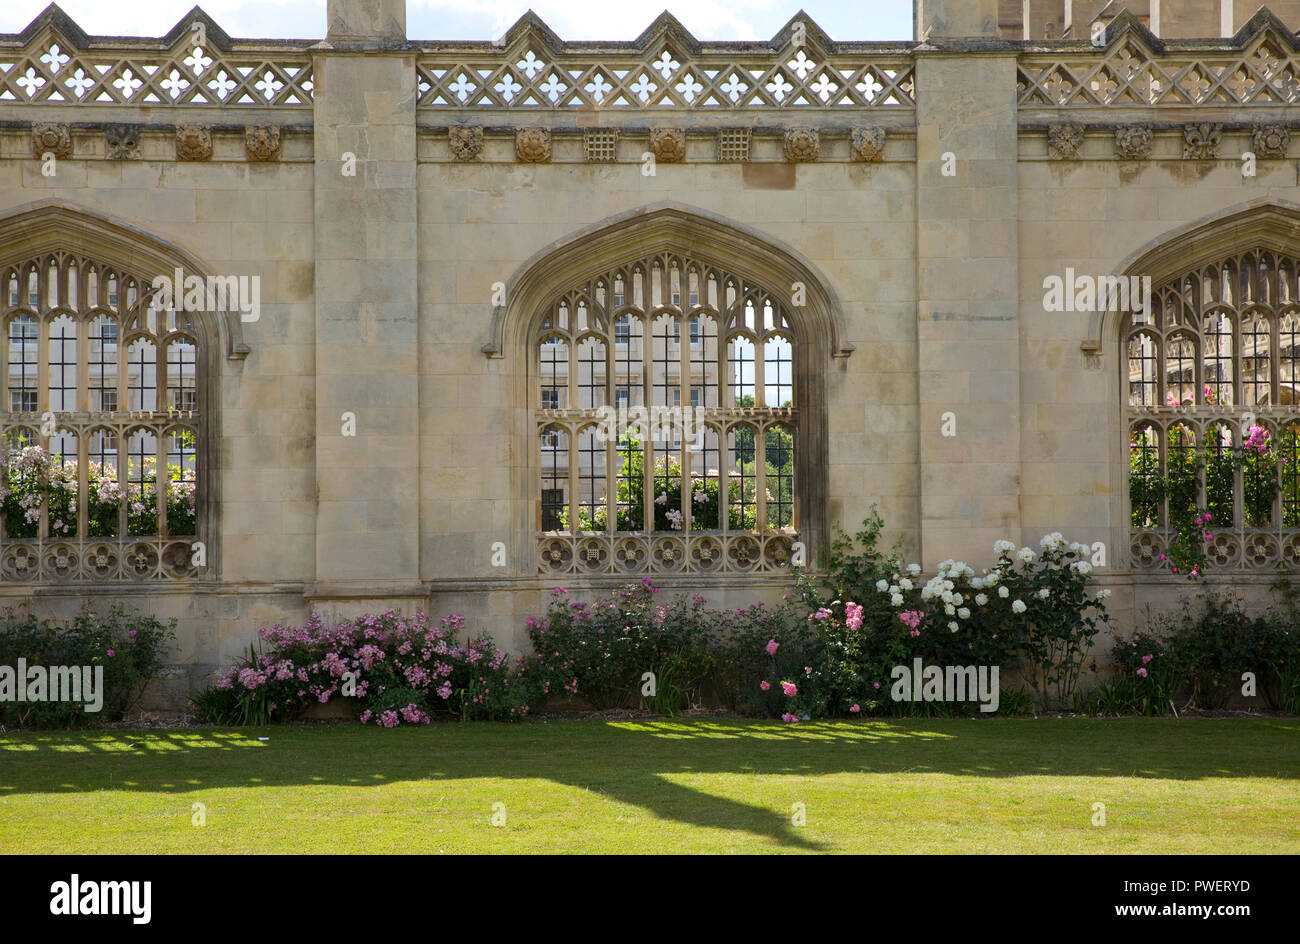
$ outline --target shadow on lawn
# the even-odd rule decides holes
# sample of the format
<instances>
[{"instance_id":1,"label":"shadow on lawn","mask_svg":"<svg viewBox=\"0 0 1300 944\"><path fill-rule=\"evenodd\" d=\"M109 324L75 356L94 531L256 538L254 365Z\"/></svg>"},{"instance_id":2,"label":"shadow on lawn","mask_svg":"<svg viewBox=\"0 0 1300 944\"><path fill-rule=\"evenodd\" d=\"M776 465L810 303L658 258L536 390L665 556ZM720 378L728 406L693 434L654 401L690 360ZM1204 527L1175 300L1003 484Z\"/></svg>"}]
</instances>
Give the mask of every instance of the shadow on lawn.
<instances>
[{"instance_id":1,"label":"shadow on lawn","mask_svg":"<svg viewBox=\"0 0 1300 944\"><path fill-rule=\"evenodd\" d=\"M1035 720L968 720L804 724L797 727L746 721L529 722L524 724L444 724L388 731L356 726L0 734L0 795L83 792L105 788L180 794L220 788L308 785L360 786L419 780L542 779L583 789L646 810L663 819L767 837L792 849L822 848L791 824L790 814L717 796L678 781L683 776L724 773L772 777L812 777L846 773L944 774L983 777L1040 776L1137 777L1186 780L1221 777L1257 777L1300 781L1299 720L1109 721L1047 718ZM802 800L796 782L767 789L784 804Z\"/></svg>"}]
</instances>

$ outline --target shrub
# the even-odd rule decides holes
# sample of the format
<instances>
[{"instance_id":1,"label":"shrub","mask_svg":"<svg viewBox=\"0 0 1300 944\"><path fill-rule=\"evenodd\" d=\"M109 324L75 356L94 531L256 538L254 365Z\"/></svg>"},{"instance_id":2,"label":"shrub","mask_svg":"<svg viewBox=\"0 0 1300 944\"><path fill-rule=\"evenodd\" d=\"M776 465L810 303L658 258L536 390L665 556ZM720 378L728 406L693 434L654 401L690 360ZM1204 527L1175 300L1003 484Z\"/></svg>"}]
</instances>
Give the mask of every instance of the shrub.
<instances>
[{"instance_id":1,"label":"shrub","mask_svg":"<svg viewBox=\"0 0 1300 944\"><path fill-rule=\"evenodd\" d=\"M787 596L779 606L770 608L760 604L746 608L714 612L713 621L716 690L722 703L746 715L777 717L793 715L802 719L822 715L826 709L822 680L823 652L815 631L806 618L807 609L797 597ZM787 696L782 681L795 684L799 692L794 696ZM811 678L804 670L809 667L815 669Z\"/></svg>"},{"instance_id":2,"label":"shrub","mask_svg":"<svg viewBox=\"0 0 1300 944\"><path fill-rule=\"evenodd\" d=\"M1165 714L1173 707L1225 708L1233 694L1244 689L1243 674L1253 673L1256 693L1267 707L1295 713L1300 710L1300 629L1294 591L1284 582L1274 587L1282 592L1282 604L1254 618L1246 612L1241 600L1231 593L1205 590L1194 600L1185 600L1178 611L1147 617L1148 628L1116 642L1112 652L1115 678L1097 687L1087 701L1088 709L1110 714Z\"/></svg>"},{"instance_id":3,"label":"shrub","mask_svg":"<svg viewBox=\"0 0 1300 944\"><path fill-rule=\"evenodd\" d=\"M404 618L390 611L346 621L331 629L314 613L302 627L275 626L258 631L269 650L259 653L251 648L214 687L193 699L197 710L218 723L262 724L295 719L311 702L326 703L336 697L357 697L361 708L360 721L390 727L404 723L427 723L437 715L485 719L518 718L529 711L523 690L509 666L509 660L486 635L457 644L466 627L464 617L451 614L432 626L423 613Z\"/></svg>"},{"instance_id":4,"label":"shrub","mask_svg":"<svg viewBox=\"0 0 1300 944\"><path fill-rule=\"evenodd\" d=\"M167 624L115 605L104 614L85 609L70 621L40 620L30 613L18 614L7 606L0 615L0 665L16 669L20 658L29 665L103 668L103 704L99 712L88 712L84 702L36 702L0 701L0 722L8 726L53 727L77 727L101 721L120 721L138 701L151 679L157 674L175 636L175 620Z\"/></svg>"},{"instance_id":5,"label":"shrub","mask_svg":"<svg viewBox=\"0 0 1300 944\"><path fill-rule=\"evenodd\" d=\"M998 564L979 575L962 561L943 561L936 576L922 584L919 564L903 564L897 553L887 556L877 548L883 523L874 511L854 540L841 531L829 550L827 575L819 581L804 576L798 580L799 592L813 613L826 661L822 680L830 712L839 713L879 701L894 666L911 664L918 657L927 665L1021 666L1041 702L1066 704L1071 698L1091 642L1108 617L1104 602L1110 591L1087 592L1091 572L1087 545L1067 543L1058 532L1042 538L1038 552L1000 540L994 545ZM902 703L889 710L930 713L954 710L934 703Z\"/></svg>"},{"instance_id":6,"label":"shrub","mask_svg":"<svg viewBox=\"0 0 1300 944\"><path fill-rule=\"evenodd\" d=\"M572 600L563 588L555 588L546 618L527 620L527 631L535 654L525 661L522 674L531 691L540 696L580 695L597 709L632 706L642 697L644 673L654 672L656 689L666 680L665 695L659 697L659 707L669 713L698 700L701 685L713 666L709 640L710 612L704 608L704 597L680 595L669 603L655 603L658 590L648 576L639 583L614 591L609 599L592 603Z\"/></svg>"}]
</instances>

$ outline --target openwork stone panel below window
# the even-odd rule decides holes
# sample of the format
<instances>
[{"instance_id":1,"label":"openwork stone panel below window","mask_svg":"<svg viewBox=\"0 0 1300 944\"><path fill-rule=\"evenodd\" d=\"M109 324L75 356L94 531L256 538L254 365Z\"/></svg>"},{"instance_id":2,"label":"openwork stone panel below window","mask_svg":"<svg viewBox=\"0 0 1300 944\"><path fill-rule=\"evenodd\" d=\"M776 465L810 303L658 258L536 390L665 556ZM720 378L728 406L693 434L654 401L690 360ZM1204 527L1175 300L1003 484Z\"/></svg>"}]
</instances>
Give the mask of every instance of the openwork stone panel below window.
<instances>
[{"instance_id":1,"label":"openwork stone panel below window","mask_svg":"<svg viewBox=\"0 0 1300 944\"><path fill-rule=\"evenodd\" d=\"M734 572L779 571L789 566L798 538L798 503L794 469L800 429L795 392L794 332L780 296L701 260L665 252L601 273L559 295L540 312L533 335L532 402L539 474L536 497L537 559L541 573Z\"/></svg>"},{"instance_id":2,"label":"openwork stone panel below window","mask_svg":"<svg viewBox=\"0 0 1300 944\"><path fill-rule=\"evenodd\" d=\"M144 580L193 575L193 546L205 533L200 516L200 459L206 441L201 398L199 332L189 313L150 309L147 279L77 254L56 252L0 268L7 356L0 364L0 427L7 466L0 487L0 579L19 582Z\"/></svg>"},{"instance_id":3,"label":"openwork stone panel below window","mask_svg":"<svg viewBox=\"0 0 1300 944\"><path fill-rule=\"evenodd\" d=\"M1129 493L1134 565L1155 568L1177 533L1177 522L1204 507L1213 515L1206 555L1215 567L1250 569L1300 565L1300 257L1253 249L1198 268L1154 286L1150 319L1140 313L1130 317L1126 332ZM1256 426L1255 440L1268 443L1265 451L1246 450L1244 468L1233 469L1231 450L1244 444Z\"/></svg>"}]
</instances>

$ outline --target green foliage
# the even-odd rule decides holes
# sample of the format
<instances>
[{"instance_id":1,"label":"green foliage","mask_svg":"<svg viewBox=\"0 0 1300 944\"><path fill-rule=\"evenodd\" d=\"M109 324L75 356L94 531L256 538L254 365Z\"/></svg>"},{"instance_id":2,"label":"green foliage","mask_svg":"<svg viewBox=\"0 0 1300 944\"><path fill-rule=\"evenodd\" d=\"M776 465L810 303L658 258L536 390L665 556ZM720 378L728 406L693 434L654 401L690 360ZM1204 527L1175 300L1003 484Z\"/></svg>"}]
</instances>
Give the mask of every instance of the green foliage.
<instances>
[{"instance_id":1,"label":"green foliage","mask_svg":"<svg viewBox=\"0 0 1300 944\"><path fill-rule=\"evenodd\" d=\"M617 531L644 531L644 445L634 432L625 432L619 439L616 447L620 458L616 489ZM655 458L654 471L654 531L681 531L682 483L681 464L674 454ZM721 488L718 469L693 469L690 479L692 530L716 530L719 526L719 499ZM756 507L752 477L753 463L751 458L747 471L750 476L743 488L741 478L733 476L728 482L728 527L733 530L752 530L755 525ZM607 522L606 498L602 495L593 514L582 508L578 509L578 531L605 531ZM559 513L560 529L569 529L568 508Z\"/></svg>"},{"instance_id":2,"label":"green foliage","mask_svg":"<svg viewBox=\"0 0 1300 944\"><path fill-rule=\"evenodd\" d=\"M1221 709L1244 687L1243 676L1248 672L1254 675L1259 706L1294 711L1300 704L1295 686L1300 662L1300 626L1296 619L1293 596L1283 595L1283 604L1262 615L1249 616L1241 600L1231 593L1205 590L1194 600L1185 600L1178 611L1148 617L1148 628L1116 643L1112 653L1116 678L1094 691L1094 706L1106 713L1168 714L1171 707Z\"/></svg>"},{"instance_id":3,"label":"green foliage","mask_svg":"<svg viewBox=\"0 0 1300 944\"><path fill-rule=\"evenodd\" d=\"M675 687L679 694L664 694L665 702L681 708L698 700L700 688L714 661L709 644L710 615L703 597L679 596L665 604L654 600L659 591L649 577L640 583L613 592L608 600L594 602L572 601L562 587L555 590L545 619L528 619L527 629L534 653L524 664L523 676L536 697L579 695L598 709L630 707L640 702L644 673L655 672L658 685L667 677L669 693Z\"/></svg>"},{"instance_id":4,"label":"green foliage","mask_svg":"<svg viewBox=\"0 0 1300 944\"><path fill-rule=\"evenodd\" d=\"M910 666L918 656L926 666L998 666L1002 672L1018 664L1044 704L1069 704L1092 639L1108 619L1103 601L1107 593L1089 594L1087 588L1091 572L1086 545L1066 543L1058 533L1044 537L1038 553L1025 548L1014 556L1011 542L998 542L998 564L980 576L962 562L944 561L937 576L922 585L919 565L904 565L896 551L888 556L878 548L884 521L874 511L853 540L840 531L829 550L825 578L798 578L799 594L811 610L826 661L819 678L831 713L868 709L910 714L969 710L969 706L946 707L933 703L894 702L886 696L893 666Z\"/></svg>"},{"instance_id":5,"label":"green foliage","mask_svg":"<svg viewBox=\"0 0 1300 944\"><path fill-rule=\"evenodd\" d=\"M1206 546L1212 542L1212 526L1231 527L1235 519L1235 477L1242 472L1244 517L1247 527L1267 526L1273 519L1274 502L1280 487L1277 471L1278 458L1271 432L1256 425L1250 426L1241 446L1224 443L1219 427L1211 427L1199 448L1189 428L1176 423L1167 433L1167 475L1161 475L1152 431L1138 432L1138 441L1129 442L1131 520L1136 528L1149 529L1159 527L1161 503L1168 501L1168 523L1176 533L1162 560L1171 572L1198 579L1207 565ZM1283 454L1294 454L1299 427L1291 426L1281 434ZM1205 506L1199 505L1202 483L1205 496ZM1207 403L1216 402L1207 386Z\"/></svg>"},{"instance_id":6,"label":"green foliage","mask_svg":"<svg viewBox=\"0 0 1300 944\"><path fill-rule=\"evenodd\" d=\"M157 675L175 637L175 620L167 624L116 605L101 614L86 608L70 621L39 620L31 613L18 613L7 606L0 615L0 665L16 668L21 657L29 665L103 668L103 708L98 712L86 712L84 702L32 702L0 701L0 722L7 726L50 728L83 726L95 723L121 720L140 698L149 682Z\"/></svg>"}]
</instances>

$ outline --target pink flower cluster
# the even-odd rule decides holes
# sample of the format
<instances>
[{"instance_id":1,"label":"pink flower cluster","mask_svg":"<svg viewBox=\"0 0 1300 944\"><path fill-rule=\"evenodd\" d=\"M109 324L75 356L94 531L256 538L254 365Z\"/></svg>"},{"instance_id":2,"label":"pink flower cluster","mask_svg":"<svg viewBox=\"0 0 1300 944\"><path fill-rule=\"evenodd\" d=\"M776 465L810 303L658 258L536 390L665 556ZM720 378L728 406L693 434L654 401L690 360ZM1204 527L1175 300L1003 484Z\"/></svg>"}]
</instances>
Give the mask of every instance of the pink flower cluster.
<instances>
[{"instance_id":1,"label":"pink flower cluster","mask_svg":"<svg viewBox=\"0 0 1300 944\"><path fill-rule=\"evenodd\" d=\"M1255 451L1258 455L1262 455L1266 453L1269 447L1270 432L1266 429L1257 425L1252 425L1248 430L1248 437L1244 443L1244 449Z\"/></svg>"},{"instance_id":2,"label":"pink flower cluster","mask_svg":"<svg viewBox=\"0 0 1300 944\"><path fill-rule=\"evenodd\" d=\"M452 678L457 672L474 674L464 684L472 704L481 706L510 686L506 655L485 637L458 644L455 637L465 629L465 617L452 613L433 626L424 614L404 618L390 611L356 618L328 628L318 614L312 614L302 626L271 626L258 632L268 650L236 664L216 683L219 689L261 695L287 718L313 700L324 704L337 696L353 696L365 703L384 705L384 692L409 688L423 696L399 708L365 709L360 720L390 727L403 723L427 723L435 706L456 711ZM445 704L436 706L435 696Z\"/></svg>"},{"instance_id":3,"label":"pink flower cluster","mask_svg":"<svg viewBox=\"0 0 1300 944\"><path fill-rule=\"evenodd\" d=\"M919 625L924 617L923 611L917 610L899 612L899 619L911 630L909 635L917 638L920 634Z\"/></svg>"},{"instance_id":4,"label":"pink flower cluster","mask_svg":"<svg viewBox=\"0 0 1300 944\"><path fill-rule=\"evenodd\" d=\"M852 601L848 601L845 606L846 617L845 620L846 627L854 631L860 630L863 619L863 607Z\"/></svg>"}]
</instances>

